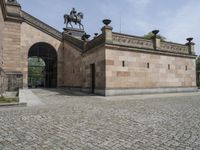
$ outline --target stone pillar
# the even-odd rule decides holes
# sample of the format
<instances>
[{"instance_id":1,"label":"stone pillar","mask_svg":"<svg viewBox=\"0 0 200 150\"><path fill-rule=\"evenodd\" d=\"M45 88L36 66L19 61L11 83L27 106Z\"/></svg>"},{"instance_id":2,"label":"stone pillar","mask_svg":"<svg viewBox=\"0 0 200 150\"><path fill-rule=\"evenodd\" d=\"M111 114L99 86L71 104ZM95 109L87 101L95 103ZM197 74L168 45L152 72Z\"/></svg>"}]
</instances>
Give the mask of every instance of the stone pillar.
<instances>
[{"instance_id":1,"label":"stone pillar","mask_svg":"<svg viewBox=\"0 0 200 150\"><path fill-rule=\"evenodd\" d=\"M110 21L112 20L107 19L103 20L103 23L106 25L101 29L102 31L102 33L105 38L105 42L108 43L112 43L112 32L113 28L110 26L108 25L112 22Z\"/></svg>"},{"instance_id":2,"label":"stone pillar","mask_svg":"<svg viewBox=\"0 0 200 150\"><path fill-rule=\"evenodd\" d=\"M82 37L81 39L83 40L83 49L84 51L87 50L87 44L89 41L90 35L85 33Z\"/></svg>"},{"instance_id":3,"label":"stone pillar","mask_svg":"<svg viewBox=\"0 0 200 150\"><path fill-rule=\"evenodd\" d=\"M0 67L4 66L3 65L3 43L2 40L3 42L3 37L4 23L4 19L1 8L0 6Z\"/></svg>"},{"instance_id":4,"label":"stone pillar","mask_svg":"<svg viewBox=\"0 0 200 150\"><path fill-rule=\"evenodd\" d=\"M195 43L192 42L193 38L188 38L185 40L189 41L185 44L188 46L188 50L190 55L195 55L195 47L194 49Z\"/></svg>"},{"instance_id":5,"label":"stone pillar","mask_svg":"<svg viewBox=\"0 0 200 150\"><path fill-rule=\"evenodd\" d=\"M151 32L155 35L152 37L154 50L156 50L160 48L160 41L161 43L160 37L159 39L157 35L159 32L159 30L154 30Z\"/></svg>"},{"instance_id":6,"label":"stone pillar","mask_svg":"<svg viewBox=\"0 0 200 150\"><path fill-rule=\"evenodd\" d=\"M24 68L22 65L21 48L21 24L23 21L23 19L21 15L21 7L19 3L15 0L7 0L6 5L6 10L5 23L4 30L3 35L4 33L3 44L3 55L5 60L3 67L8 79L8 90L16 90L23 87L23 77L25 77L25 74L23 74Z\"/></svg>"}]
</instances>

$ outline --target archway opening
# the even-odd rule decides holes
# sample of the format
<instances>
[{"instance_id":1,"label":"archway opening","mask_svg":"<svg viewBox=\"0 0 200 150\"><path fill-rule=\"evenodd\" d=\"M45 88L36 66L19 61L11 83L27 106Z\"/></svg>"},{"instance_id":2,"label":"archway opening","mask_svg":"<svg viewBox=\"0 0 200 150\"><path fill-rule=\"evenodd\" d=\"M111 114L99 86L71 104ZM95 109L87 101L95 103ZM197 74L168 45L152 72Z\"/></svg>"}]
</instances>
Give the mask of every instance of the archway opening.
<instances>
[{"instance_id":1,"label":"archway opening","mask_svg":"<svg viewBox=\"0 0 200 150\"><path fill-rule=\"evenodd\" d=\"M29 87L38 88L36 87L51 88L56 88L57 86L57 53L55 49L49 44L45 43L35 43L30 49L28 55L28 61L29 59L28 66L28 83Z\"/></svg>"}]
</instances>

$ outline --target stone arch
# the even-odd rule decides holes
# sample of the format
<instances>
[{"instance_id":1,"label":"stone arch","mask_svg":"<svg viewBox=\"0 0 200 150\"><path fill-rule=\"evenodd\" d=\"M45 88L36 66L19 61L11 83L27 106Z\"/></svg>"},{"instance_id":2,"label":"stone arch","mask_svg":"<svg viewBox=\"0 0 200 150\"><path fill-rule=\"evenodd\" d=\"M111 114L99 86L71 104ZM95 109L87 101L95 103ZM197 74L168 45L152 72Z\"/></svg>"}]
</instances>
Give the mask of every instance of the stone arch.
<instances>
[{"instance_id":1,"label":"stone arch","mask_svg":"<svg viewBox=\"0 0 200 150\"><path fill-rule=\"evenodd\" d=\"M44 68L45 80L44 87L47 88L56 88L57 86L57 76L58 72L57 67L58 55L56 50L51 44L43 42L39 42L34 44L30 47L30 48L28 52L28 58L31 57L37 57L42 59L45 63L45 70Z\"/></svg>"},{"instance_id":2,"label":"stone arch","mask_svg":"<svg viewBox=\"0 0 200 150\"><path fill-rule=\"evenodd\" d=\"M63 68L63 45L62 41L59 40L46 33L45 32L34 27L24 22L21 25L21 52L20 54L22 59L21 62L23 77L23 87L27 87L28 85L28 54L29 50L34 44L39 43L47 43L51 45L56 50L57 54L58 64L57 63L58 68L57 81L57 86L62 86Z\"/></svg>"}]
</instances>

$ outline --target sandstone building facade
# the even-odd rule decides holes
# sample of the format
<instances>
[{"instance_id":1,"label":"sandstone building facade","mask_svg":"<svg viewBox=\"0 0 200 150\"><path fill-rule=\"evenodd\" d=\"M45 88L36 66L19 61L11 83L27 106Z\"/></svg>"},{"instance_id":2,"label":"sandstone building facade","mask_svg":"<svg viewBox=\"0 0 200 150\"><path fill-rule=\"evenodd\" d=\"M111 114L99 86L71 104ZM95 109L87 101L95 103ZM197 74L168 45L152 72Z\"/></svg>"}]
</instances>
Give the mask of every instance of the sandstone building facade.
<instances>
[{"instance_id":1,"label":"sandstone building facade","mask_svg":"<svg viewBox=\"0 0 200 150\"><path fill-rule=\"evenodd\" d=\"M2 0L0 2L0 56L1 86L5 85L7 90L14 90L20 88L24 88L28 87L28 57L35 56L41 57L48 65L45 71L49 72L46 76L47 87L62 87L71 88L103 95L115 95L124 94L164 92L191 91L196 91L196 73L194 45L191 41L185 44L180 44L161 41L156 36L152 39L148 39L140 37L122 34L113 32L111 26L105 25L102 29L102 33L90 40L80 38L71 33L65 31L62 33L53 28L27 13L22 10L20 5L16 2L9 2Z\"/></svg>"}]
</instances>

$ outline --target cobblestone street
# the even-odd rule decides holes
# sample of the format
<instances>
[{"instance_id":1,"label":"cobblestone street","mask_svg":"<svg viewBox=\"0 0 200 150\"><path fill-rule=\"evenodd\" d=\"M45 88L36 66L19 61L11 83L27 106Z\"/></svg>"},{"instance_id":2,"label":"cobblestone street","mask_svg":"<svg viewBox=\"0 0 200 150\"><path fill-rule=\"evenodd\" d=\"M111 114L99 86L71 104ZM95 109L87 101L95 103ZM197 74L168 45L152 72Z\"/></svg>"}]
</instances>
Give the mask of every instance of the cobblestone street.
<instances>
[{"instance_id":1,"label":"cobblestone street","mask_svg":"<svg viewBox=\"0 0 200 150\"><path fill-rule=\"evenodd\" d=\"M38 90L31 90L41 99L44 105L39 106L7 108L0 108L0 149L3 150L86 150L194 150L200 150L200 93L167 94L134 96L103 97L95 96L87 96L81 93L71 94L65 91L51 90Z\"/></svg>"}]
</instances>

